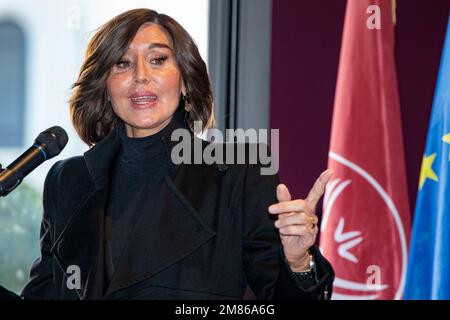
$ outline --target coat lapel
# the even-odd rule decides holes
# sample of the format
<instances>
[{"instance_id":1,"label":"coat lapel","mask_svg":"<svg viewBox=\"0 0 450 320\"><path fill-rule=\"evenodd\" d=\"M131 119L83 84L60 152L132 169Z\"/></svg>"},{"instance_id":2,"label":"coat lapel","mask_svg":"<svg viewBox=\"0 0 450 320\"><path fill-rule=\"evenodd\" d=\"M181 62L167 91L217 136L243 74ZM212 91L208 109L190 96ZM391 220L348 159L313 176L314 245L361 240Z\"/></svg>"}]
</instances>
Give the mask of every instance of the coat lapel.
<instances>
[{"instance_id":1,"label":"coat lapel","mask_svg":"<svg viewBox=\"0 0 450 320\"><path fill-rule=\"evenodd\" d=\"M68 272L70 266L75 266L79 268L80 273L81 287L75 289L80 299L100 299L103 295L103 215L104 205L106 197L105 190L90 192L82 201L84 204L75 212L63 231L56 241L51 250L63 272L69 276L73 274ZM67 282L63 284L67 286Z\"/></svg>"},{"instance_id":2,"label":"coat lapel","mask_svg":"<svg viewBox=\"0 0 450 320\"><path fill-rule=\"evenodd\" d=\"M119 147L117 129L113 129L103 140L84 154L86 174L80 174L78 190L69 190L73 193L73 201L66 210L72 210L67 216L69 217L66 224L57 238L51 250L64 274L71 276L67 272L69 266L79 267L81 283L80 289L75 289L80 299L102 299L104 291L104 214L107 197L108 185L108 174L110 166ZM68 286L65 282L62 286Z\"/></svg>"},{"instance_id":3,"label":"coat lapel","mask_svg":"<svg viewBox=\"0 0 450 320\"><path fill-rule=\"evenodd\" d=\"M179 190L170 177L166 175L161 188L161 205L142 213L132 232L122 256L105 295L106 298L115 291L125 288L151 277L166 268L187 256L215 236L215 233ZM149 234L148 229L154 230L153 234Z\"/></svg>"},{"instance_id":4,"label":"coat lapel","mask_svg":"<svg viewBox=\"0 0 450 320\"><path fill-rule=\"evenodd\" d=\"M105 298L107 298L117 291L129 287L153 276L191 254L197 249L217 235L203 215L195 209L201 201L198 197L199 193L191 190L198 180L210 182L214 179L202 179L203 176L211 177L218 172L215 166L189 165L184 164L176 165L171 163L169 170L162 183L160 205L140 214L139 218L130 234L125 248L106 291ZM169 133L163 140L166 146L168 160L170 158L170 152L177 142L171 141ZM181 127L188 128L179 122L174 122L171 130ZM207 185L202 185L206 189L211 187ZM154 234L148 234L151 229ZM192 136L191 139L197 139Z\"/></svg>"}]
</instances>

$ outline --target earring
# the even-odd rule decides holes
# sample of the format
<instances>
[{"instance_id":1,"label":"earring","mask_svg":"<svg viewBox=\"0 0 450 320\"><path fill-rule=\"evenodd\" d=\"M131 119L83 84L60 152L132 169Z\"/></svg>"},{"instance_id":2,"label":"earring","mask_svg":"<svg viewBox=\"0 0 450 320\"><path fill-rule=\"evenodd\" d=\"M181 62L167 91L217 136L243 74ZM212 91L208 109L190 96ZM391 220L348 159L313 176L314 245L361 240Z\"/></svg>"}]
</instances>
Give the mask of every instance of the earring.
<instances>
[{"instance_id":1,"label":"earring","mask_svg":"<svg viewBox=\"0 0 450 320\"><path fill-rule=\"evenodd\" d=\"M188 94L185 95L182 93L181 97L183 101L185 106L184 107L184 108L186 112L190 112L191 111L191 107Z\"/></svg>"}]
</instances>

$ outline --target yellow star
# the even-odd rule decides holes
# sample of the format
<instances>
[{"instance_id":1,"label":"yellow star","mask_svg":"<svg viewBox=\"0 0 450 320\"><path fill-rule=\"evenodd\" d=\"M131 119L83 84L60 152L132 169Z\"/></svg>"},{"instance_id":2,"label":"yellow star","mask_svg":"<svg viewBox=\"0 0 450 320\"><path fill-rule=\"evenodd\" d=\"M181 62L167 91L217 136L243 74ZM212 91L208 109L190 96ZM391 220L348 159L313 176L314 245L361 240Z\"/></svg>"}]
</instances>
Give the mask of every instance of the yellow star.
<instances>
[{"instance_id":1,"label":"yellow star","mask_svg":"<svg viewBox=\"0 0 450 320\"><path fill-rule=\"evenodd\" d=\"M442 137L442 139L443 141L450 144L450 133L447 134ZM449 161L450 159L450 152L449 154Z\"/></svg>"},{"instance_id":2,"label":"yellow star","mask_svg":"<svg viewBox=\"0 0 450 320\"><path fill-rule=\"evenodd\" d=\"M432 168L432 165L436 157L436 153L434 153L428 156L423 156L423 160L422 162L420 175L419 184L419 190L421 190L427 178L432 179L430 180L438 181L438 178Z\"/></svg>"}]
</instances>

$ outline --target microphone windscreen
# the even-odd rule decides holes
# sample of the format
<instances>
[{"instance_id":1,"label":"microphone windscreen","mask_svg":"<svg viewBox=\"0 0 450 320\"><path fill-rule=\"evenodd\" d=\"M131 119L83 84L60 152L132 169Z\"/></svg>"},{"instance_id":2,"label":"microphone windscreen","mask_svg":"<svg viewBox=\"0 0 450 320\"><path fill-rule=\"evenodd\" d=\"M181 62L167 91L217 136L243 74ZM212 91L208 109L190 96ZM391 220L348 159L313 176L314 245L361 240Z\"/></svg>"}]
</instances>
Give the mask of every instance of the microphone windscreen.
<instances>
[{"instance_id":1,"label":"microphone windscreen","mask_svg":"<svg viewBox=\"0 0 450 320\"><path fill-rule=\"evenodd\" d=\"M65 130L58 126L54 126L40 133L38 137L36 138L35 142L42 145L46 149L47 153L47 160L59 154L63 149L66 145L68 141L68 136Z\"/></svg>"}]
</instances>

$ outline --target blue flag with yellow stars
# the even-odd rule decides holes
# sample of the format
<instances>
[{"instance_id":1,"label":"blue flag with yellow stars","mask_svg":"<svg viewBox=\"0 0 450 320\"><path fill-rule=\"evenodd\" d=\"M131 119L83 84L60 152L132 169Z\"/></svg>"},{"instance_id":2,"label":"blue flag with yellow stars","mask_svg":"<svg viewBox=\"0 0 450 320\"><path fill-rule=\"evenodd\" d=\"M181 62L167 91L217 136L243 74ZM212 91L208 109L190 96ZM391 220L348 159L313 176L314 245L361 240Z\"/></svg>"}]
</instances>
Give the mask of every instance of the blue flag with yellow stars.
<instances>
[{"instance_id":1,"label":"blue flag with yellow stars","mask_svg":"<svg viewBox=\"0 0 450 320\"><path fill-rule=\"evenodd\" d=\"M404 299L450 299L450 19L447 28L446 35L435 92L425 151L422 162L419 183L419 187L414 216L407 276Z\"/></svg>"}]
</instances>

